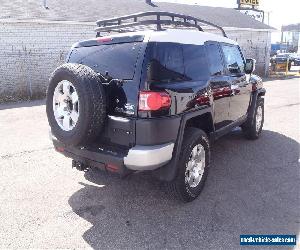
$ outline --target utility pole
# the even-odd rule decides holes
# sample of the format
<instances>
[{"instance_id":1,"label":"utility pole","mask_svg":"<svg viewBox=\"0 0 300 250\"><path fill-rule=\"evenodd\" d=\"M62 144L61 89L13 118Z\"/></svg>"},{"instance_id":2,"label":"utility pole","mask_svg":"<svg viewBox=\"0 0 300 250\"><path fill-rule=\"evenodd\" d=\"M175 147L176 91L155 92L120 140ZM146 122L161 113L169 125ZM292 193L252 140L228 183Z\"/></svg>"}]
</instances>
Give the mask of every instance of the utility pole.
<instances>
[{"instance_id":1,"label":"utility pole","mask_svg":"<svg viewBox=\"0 0 300 250\"><path fill-rule=\"evenodd\" d=\"M270 25L270 13L271 15L272 11L265 11L266 14L267 12L267 24Z\"/></svg>"},{"instance_id":2,"label":"utility pole","mask_svg":"<svg viewBox=\"0 0 300 250\"><path fill-rule=\"evenodd\" d=\"M280 49L281 54L283 50L282 51L283 43L283 29L281 26L281 36Z\"/></svg>"}]
</instances>

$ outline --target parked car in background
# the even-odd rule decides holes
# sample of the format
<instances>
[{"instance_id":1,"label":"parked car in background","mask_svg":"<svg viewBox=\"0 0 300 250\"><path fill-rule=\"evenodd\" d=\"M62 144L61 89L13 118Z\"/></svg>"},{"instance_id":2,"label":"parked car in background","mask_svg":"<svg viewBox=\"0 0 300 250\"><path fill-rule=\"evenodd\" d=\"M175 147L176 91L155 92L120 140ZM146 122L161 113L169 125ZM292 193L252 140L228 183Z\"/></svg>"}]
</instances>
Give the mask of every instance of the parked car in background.
<instances>
[{"instance_id":1,"label":"parked car in background","mask_svg":"<svg viewBox=\"0 0 300 250\"><path fill-rule=\"evenodd\" d=\"M292 64L293 60L291 56L291 53L281 53L271 57L270 61L271 65L272 72L273 71L279 71L283 70L285 71L288 64L288 71L290 71Z\"/></svg>"},{"instance_id":2,"label":"parked car in background","mask_svg":"<svg viewBox=\"0 0 300 250\"><path fill-rule=\"evenodd\" d=\"M292 60L292 64L295 66L300 66L300 54L292 54L291 56Z\"/></svg>"}]
</instances>

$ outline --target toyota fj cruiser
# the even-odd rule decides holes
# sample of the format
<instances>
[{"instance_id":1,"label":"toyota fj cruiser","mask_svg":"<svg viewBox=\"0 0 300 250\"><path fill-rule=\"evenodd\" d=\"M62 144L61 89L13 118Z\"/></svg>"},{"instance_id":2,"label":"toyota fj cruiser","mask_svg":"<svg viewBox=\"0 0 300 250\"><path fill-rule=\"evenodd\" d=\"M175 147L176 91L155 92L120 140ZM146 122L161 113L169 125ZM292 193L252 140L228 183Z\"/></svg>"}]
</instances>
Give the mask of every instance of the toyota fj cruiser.
<instances>
[{"instance_id":1,"label":"toyota fj cruiser","mask_svg":"<svg viewBox=\"0 0 300 250\"><path fill-rule=\"evenodd\" d=\"M51 76L47 94L47 114L54 146L57 151L73 159L73 166L81 170L94 167L118 173L123 176L138 170L151 171L157 177L167 183L170 190L183 201L192 201L200 194L207 176L210 162L210 146L212 142L236 127L241 127L247 139L257 139L261 133L264 120L264 100L265 90L262 86L261 78L253 74L255 60L245 59L237 43L227 38L223 29L215 24L189 16L165 12L146 12L112 19L97 21L97 35L95 39L80 42L73 45L67 59L67 63L57 68ZM204 32L200 24L213 26L222 32L222 36ZM121 32L103 36L103 32Z\"/></svg>"}]
</instances>

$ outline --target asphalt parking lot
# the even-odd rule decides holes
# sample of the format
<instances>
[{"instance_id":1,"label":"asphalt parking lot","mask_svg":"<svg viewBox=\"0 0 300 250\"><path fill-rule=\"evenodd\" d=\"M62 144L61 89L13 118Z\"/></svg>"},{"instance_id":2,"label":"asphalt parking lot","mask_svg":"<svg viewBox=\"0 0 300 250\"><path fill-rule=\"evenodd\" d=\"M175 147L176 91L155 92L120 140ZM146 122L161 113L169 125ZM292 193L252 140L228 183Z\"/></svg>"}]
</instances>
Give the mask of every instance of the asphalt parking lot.
<instances>
[{"instance_id":1,"label":"asphalt parking lot","mask_svg":"<svg viewBox=\"0 0 300 250\"><path fill-rule=\"evenodd\" d=\"M260 139L255 141L248 141L243 138L240 130L236 130L221 139L213 145L212 156L212 164L206 185L200 197L192 203L183 204L169 197L162 184L146 173L134 174L123 180L114 175L94 170L85 173L71 169L71 160L64 157L54 151L48 136L48 130L44 101L0 105L0 248L85 248L108 249L263 249L275 249L266 247L239 247L239 234L297 234L299 248L300 214L300 202L299 198L300 182L299 174L300 110L300 78L284 80L266 81L265 86L267 90L264 130Z\"/></svg>"}]
</instances>

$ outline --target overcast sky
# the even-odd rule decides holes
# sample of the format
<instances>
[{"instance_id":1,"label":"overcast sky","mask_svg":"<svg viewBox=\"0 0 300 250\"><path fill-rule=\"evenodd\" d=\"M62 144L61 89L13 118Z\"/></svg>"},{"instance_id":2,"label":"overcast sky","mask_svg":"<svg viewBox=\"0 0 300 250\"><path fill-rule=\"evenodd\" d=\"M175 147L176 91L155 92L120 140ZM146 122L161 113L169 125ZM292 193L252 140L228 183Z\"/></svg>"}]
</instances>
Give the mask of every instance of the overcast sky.
<instances>
[{"instance_id":1,"label":"overcast sky","mask_svg":"<svg viewBox=\"0 0 300 250\"><path fill-rule=\"evenodd\" d=\"M270 20L270 25L280 30L281 26L284 25L296 23L300 23L300 0L260 0L260 5L259 9L260 9L265 11L265 19L267 22L267 12L269 12ZM172 2L192 4L196 3L200 5L207 6L223 7L236 8L237 6L236 0L155 0L157 1L168 2ZM274 41L278 40L281 36L278 34L272 34L272 40Z\"/></svg>"}]
</instances>

